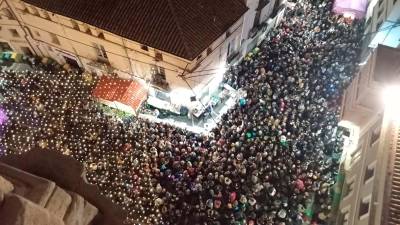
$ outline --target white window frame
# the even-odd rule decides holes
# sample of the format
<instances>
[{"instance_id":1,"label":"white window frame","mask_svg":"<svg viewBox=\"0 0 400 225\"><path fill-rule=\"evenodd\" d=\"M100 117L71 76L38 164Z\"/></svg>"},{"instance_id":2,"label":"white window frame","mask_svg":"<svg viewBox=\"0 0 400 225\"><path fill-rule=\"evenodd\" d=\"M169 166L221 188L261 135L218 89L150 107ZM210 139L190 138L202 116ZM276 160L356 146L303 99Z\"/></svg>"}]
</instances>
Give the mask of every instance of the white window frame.
<instances>
[{"instance_id":1,"label":"white window frame","mask_svg":"<svg viewBox=\"0 0 400 225\"><path fill-rule=\"evenodd\" d=\"M11 28L10 27L9 32L10 32L12 37L15 38L21 38L21 36L18 31L17 29Z\"/></svg>"}]
</instances>

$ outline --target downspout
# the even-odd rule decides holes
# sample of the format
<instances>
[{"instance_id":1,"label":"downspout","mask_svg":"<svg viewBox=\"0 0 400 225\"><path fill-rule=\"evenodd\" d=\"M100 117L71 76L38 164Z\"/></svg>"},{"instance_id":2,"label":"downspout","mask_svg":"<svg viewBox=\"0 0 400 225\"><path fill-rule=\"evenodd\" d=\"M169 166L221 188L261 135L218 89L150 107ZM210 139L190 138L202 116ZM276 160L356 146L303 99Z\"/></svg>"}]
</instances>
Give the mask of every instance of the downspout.
<instances>
[{"instance_id":1,"label":"downspout","mask_svg":"<svg viewBox=\"0 0 400 225\"><path fill-rule=\"evenodd\" d=\"M134 72L132 63L129 56L127 48L125 39L123 38L122 37L122 42L124 49L125 52L128 60L129 62L131 74L134 75Z\"/></svg>"}]
</instances>

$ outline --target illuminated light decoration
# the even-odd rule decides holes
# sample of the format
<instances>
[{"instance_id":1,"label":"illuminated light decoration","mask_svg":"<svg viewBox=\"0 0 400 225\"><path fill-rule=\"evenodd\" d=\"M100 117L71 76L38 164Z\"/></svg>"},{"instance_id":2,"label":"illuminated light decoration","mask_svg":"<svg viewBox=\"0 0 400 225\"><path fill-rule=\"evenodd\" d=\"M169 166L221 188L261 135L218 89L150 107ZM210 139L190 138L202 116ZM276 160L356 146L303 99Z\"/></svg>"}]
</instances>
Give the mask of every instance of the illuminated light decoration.
<instances>
[{"instance_id":1,"label":"illuminated light decoration","mask_svg":"<svg viewBox=\"0 0 400 225\"><path fill-rule=\"evenodd\" d=\"M0 133L1 131L1 126L7 125L6 124L8 120L7 114L6 113L4 109L0 107Z\"/></svg>"},{"instance_id":2,"label":"illuminated light decoration","mask_svg":"<svg viewBox=\"0 0 400 225\"><path fill-rule=\"evenodd\" d=\"M8 118L4 109L0 107L0 138L2 138L3 134L4 126L7 124ZM8 146L3 146L0 142L0 156L4 155L5 153L6 155L6 147Z\"/></svg>"}]
</instances>

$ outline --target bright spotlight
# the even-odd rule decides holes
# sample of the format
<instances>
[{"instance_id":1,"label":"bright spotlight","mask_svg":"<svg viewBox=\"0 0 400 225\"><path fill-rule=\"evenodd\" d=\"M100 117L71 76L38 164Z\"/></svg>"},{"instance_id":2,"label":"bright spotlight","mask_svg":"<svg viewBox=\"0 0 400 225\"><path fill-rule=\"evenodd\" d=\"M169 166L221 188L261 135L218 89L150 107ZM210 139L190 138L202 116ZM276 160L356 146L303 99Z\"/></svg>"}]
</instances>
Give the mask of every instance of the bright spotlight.
<instances>
[{"instance_id":1,"label":"bright spotlight","mask_svg":"<svg viewBox=\"0 0 400 225\"><path fill-rule=\"evenodd\" d=\"M400 120L400 86L395 85L397 86L392 86L386 87L384 88L382 98L383 96L383 101L385 108L385 113L392 119Z\"/></svg>"}]
</instances>

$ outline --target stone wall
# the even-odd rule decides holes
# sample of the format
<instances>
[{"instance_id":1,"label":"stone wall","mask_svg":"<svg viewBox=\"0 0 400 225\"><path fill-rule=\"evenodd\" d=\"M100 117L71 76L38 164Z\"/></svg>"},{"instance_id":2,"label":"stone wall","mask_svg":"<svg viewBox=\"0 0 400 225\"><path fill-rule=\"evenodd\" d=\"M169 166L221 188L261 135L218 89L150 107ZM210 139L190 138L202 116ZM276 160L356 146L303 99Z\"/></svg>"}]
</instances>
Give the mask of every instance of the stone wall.
<instances>
[{"instance_id":1,"label":"stone wall","mask_svg":"<svg viewBox=\"0 0 400 225\"><path fill-rule=\"evenodd\" d=\"M0 215L1 225L117 225L122 224L126 214L120 207L101 195L97 187L87 183L83 166L78 162L57 152L40 150L38 151L33 151L20 155L7 156L0 159Z\"/></svg>"}]
</instances>

